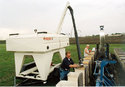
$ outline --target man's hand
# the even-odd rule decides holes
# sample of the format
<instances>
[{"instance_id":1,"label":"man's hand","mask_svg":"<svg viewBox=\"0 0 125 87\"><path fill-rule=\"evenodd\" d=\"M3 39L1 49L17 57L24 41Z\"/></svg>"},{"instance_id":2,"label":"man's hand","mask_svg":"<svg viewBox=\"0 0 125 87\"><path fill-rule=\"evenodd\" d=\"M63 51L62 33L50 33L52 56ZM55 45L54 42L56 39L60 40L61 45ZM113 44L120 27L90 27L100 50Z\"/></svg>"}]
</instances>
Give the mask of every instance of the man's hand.
<instances>
[{"instance_id":1,"label":"man's hand","mask_svg":"<svg viewBox=\"0 0 125 87\"><path fill-rule=\"evenodd\" d=\"M74 68L79 67L79 65L78 64L74 64Z\"/></svg>"}]
</instances>

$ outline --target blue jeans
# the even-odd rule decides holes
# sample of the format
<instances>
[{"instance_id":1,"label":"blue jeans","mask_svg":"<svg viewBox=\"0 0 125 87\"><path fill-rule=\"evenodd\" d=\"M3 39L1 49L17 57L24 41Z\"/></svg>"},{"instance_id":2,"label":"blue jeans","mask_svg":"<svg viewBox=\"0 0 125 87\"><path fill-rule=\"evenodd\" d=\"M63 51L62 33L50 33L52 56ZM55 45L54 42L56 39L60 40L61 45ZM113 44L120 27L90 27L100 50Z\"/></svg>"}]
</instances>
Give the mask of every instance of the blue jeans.
<instances>
[{"instance_id":1,"label":"blue jeans","mask_svg":"<svg viewBox=\"0 0 125 87\"><path fill-rule=\"evenodd\" d=\"M69 70L66 70L60 69L60 80L67 80L67 75L69 72Z\"/></svg>"}]
</instances>

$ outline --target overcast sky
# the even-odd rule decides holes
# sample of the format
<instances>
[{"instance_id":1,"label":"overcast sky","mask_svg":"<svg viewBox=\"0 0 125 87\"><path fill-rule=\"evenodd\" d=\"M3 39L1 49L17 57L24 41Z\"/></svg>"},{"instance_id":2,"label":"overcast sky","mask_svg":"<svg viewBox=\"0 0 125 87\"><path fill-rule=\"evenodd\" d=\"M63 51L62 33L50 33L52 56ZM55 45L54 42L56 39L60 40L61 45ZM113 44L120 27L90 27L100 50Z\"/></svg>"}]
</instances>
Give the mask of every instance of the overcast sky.
<instances>
[{"instance_id":1,"label":"overcast sky","mask_svg":"<svg viewBox=\"0 0 125 87\"><path fill-rule=\"evenodd\" d=\"M44 31L55 32L57 31L57 27L59 23L62 13L66 4L67 0L0 0L0 39L5 39L8 35L10 33L18 33L16 32L23 33L33 33L34 28L35 29L38 29L38 31ZM104 25L105 27L105 33L108 34L119 32L125 32L125 0L69 0L70 4L74 10L74 14L76 22L77 29L79 30L78 32L80 36L84 36L88 35L99 34L99 27L100 25ZM71 30L73 29L71 19L69 12L67 12L62 28L62 32L66 33L70 33L74 31Z\"/></svg>"}]
</instances>

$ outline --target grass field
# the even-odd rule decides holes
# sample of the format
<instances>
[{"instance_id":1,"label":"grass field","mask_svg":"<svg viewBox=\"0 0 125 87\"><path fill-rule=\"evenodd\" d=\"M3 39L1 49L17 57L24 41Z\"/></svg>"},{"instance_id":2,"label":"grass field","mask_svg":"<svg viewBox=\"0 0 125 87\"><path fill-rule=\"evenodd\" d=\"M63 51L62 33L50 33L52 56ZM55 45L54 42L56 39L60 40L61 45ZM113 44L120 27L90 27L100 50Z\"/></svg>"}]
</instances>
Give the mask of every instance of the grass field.
<instances>
[{"instance_id":1,"label":"grass field","mask_svg":"<svg viewBox=\"0 0 125 87\"><path fill-rule=\"evenodd\" d=\"M0 44L0 86L13 86L14 84L13 85L14 81L13 83L14 79L13 81L14 78L15 72L14 68L15 70L14 65L14 53L12 52L8 52L7 53L5 44ZM79 63L78 62L77 54L76 45L70 45L70 46L66 48L66 50L71 51L72 56L72 60L73 59L75 63ZM123 48L121 49L125 50L125 44L111 44L110 47L110 52L113 53L114 48ZM61 61L59 58L59 54L55 54L53 60L54 63L57 63ZM85 47L85 43L84 45L80 45L82 54L83 57L83 51ZM90 47L90 49L96 46L93 44L91 44ZM26 61L27 62L31 61L31 59L29 58L27 58Z\"/></svg>"}]
</instances>

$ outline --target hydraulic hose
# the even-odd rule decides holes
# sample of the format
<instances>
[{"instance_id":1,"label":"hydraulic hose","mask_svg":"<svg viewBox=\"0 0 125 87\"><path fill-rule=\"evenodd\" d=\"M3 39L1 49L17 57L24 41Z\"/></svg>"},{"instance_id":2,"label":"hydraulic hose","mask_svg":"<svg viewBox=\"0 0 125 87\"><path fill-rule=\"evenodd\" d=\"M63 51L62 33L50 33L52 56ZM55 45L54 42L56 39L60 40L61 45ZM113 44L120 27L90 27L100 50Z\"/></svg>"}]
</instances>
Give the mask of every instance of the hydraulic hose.
<instances>
[{"instance_id":1,"label":"hydraulic hose","mask_svg":"<svg viewBox=\"0 0 125 87\"><path fill-rule=\"evenodd\" d=\"M72 19L74 30L75 37L77 49L78 56L79 60L79 64L82 65L83 65L81 56L81 52L80 48L78 35L75 22L73 10L71 6L68 6L68 8L70 12Z\"/></svg>"}]
</instances>

